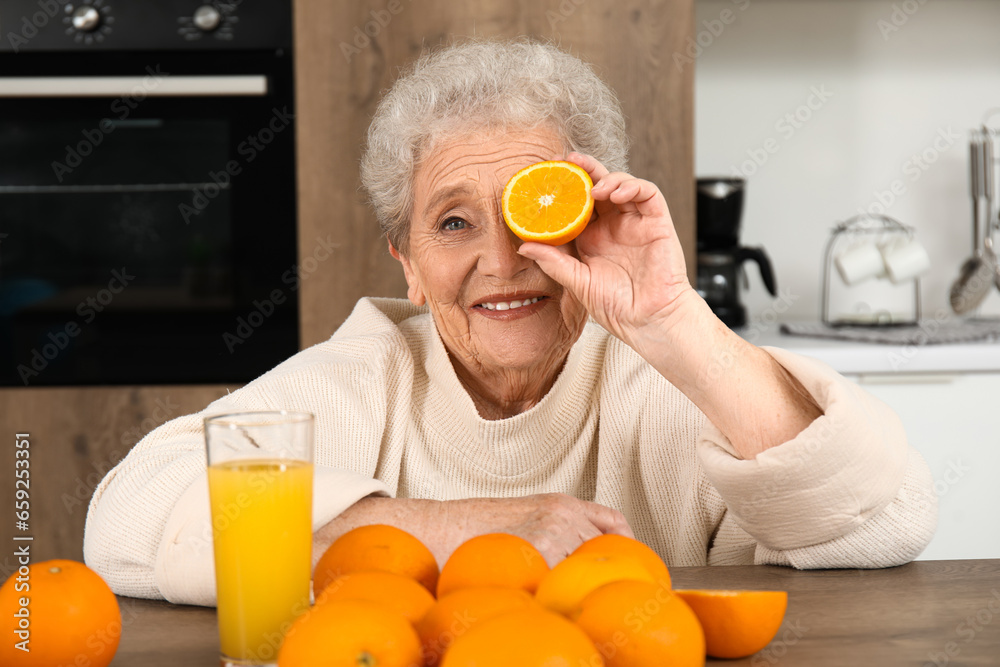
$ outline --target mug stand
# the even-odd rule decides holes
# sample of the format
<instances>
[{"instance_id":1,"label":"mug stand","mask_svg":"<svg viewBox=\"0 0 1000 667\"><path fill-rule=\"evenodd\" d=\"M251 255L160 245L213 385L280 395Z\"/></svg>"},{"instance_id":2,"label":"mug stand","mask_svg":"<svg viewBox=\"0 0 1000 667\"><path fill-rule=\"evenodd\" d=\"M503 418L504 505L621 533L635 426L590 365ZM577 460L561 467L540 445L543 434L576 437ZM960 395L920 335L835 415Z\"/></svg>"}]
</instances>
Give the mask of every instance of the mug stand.
<instances>
[{"instance_id":1,"label":"mug stand","mask_svg":"<svg viewBox=\"0 0 1000 667\"><path fill-rule=\"evenodd\" d=\"M922 318L919 277L912 278L913 286L912 318L894 318L889 310L883 309L874 311L874 315L868 321L831 316L831 301L833 259L836 252L843 247L856 244L864 235L875 234L886 236L906 235L912 237L915 233L914 229L888 216L880 214L861 214L839 223L834 228L825 248L822 281L821 308L821 317L823 324L831 327L854 326L882 327L889 326L912 326L918 324Z\"/></svg>"}]
</instances>

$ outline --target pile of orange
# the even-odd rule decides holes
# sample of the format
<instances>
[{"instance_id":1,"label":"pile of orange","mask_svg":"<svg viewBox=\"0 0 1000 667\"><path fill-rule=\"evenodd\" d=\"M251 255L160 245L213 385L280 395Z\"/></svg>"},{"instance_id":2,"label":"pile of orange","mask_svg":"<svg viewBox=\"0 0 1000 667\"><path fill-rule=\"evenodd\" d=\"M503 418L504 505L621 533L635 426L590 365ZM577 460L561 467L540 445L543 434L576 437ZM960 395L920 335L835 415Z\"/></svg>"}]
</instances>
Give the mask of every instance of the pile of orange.
<instances>
[{"instance_id":1,"label":"pile of orange","mask_svg":"<svg viewBox=\"0 0 1000 667\"><path fill-rule=\"evenodd\" d=\"M668 568L654 551L637 540L606 534L588 541L551 569L535 547L520 537L503 533L478 536L459 546L439 571L431 551L412 535L392 526L375 525L347 532L319 560L314 575L315 605L292 625L279 655L279 667L348 666L383 667L478 667L566 665L649 667L665 665L704 665L706 655L725 658L747 657L767 646L781 627L788 594L778 591L673 590Z\"/></svg>"}]
</instances>

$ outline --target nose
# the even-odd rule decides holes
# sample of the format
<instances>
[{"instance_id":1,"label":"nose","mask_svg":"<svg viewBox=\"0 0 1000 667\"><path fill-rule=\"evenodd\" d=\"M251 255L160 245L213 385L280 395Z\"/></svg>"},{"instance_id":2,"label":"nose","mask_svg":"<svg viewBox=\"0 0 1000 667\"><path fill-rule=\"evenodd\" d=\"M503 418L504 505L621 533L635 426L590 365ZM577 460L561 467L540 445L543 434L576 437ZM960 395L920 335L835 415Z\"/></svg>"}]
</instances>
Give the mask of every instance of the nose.
<instances>
[{"instance_id":1,"label":"nose","mask_svg":"<svg viewBox=\"0 0 1000 667\"><path fill-rule=\"evenodd\" d=\"M485 236L484 242L479 261L479 271L485 275L504 280L509 280L529 267L533 261L516 253L522 241L512 233L504 221L501 214L497 212L493 219Z\"/></svg>"}]
</instances>

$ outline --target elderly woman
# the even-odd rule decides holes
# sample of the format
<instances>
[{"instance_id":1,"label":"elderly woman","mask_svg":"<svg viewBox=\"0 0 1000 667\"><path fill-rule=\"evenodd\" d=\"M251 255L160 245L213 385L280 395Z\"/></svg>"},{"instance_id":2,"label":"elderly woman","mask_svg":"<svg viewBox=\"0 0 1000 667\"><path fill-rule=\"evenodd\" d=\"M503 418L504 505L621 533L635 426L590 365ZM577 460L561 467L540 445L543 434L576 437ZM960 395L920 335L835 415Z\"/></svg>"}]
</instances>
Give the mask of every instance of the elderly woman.
<instances>
[{"instance_id":1,"label":"elderly woman","mask_svg":"<svg viewBox=\"0 0 1000 667\"><path fill-rule=\"evenodd\" d=\"M503 531L526 537L554 564L585 540L603 533L635 534L672 565L769 563L803 568L892 566L914 559L932 537L936 507L927 466L907 444L900 421L888 408L818 362L776 349L757 349L726 329L691 287L666 202L656 185L627 174L624 119L614 96L586 64L551 46L524 41L465 43L421 58L385 95L371 125L361 173L393 255L403 266L410 300L363 299L331 339L299 353L255 381L195 414L170 421L147 436L101 483L89 508L85 558L121 594L211 605L215 598L202 424L204 415L281 408L317 415L314 558L342 533L361 524L398 525L426 542L441 562L472 535ZM559 247L520 242L506 227L500 211L501 190L516 170L550 158L571 160L591 174L596 205L592 221L574 243Z\"/></svg>"}]
</instances>

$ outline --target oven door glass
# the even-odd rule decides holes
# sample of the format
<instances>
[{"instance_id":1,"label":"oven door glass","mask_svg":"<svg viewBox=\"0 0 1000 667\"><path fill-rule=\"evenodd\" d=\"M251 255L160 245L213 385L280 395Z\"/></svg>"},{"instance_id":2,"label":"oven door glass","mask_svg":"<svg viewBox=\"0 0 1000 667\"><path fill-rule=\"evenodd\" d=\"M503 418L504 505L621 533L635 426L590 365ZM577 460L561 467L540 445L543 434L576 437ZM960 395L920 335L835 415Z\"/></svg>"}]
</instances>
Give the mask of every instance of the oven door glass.
<instances>
[{"instance_id":1,"label":"oven door glass","mask_svg":"<svg viewBox=\"0 0 1000 667\"><path fill-rule=\"evenodd\" d=\"M0 384L11 386L90 384L236 382L248 381L294 353L298 344L293 131L289 114L262 99L149 99L130 109L118 99L29 100L5 101L0 120Z\"/></svg>"}]
</instances>

